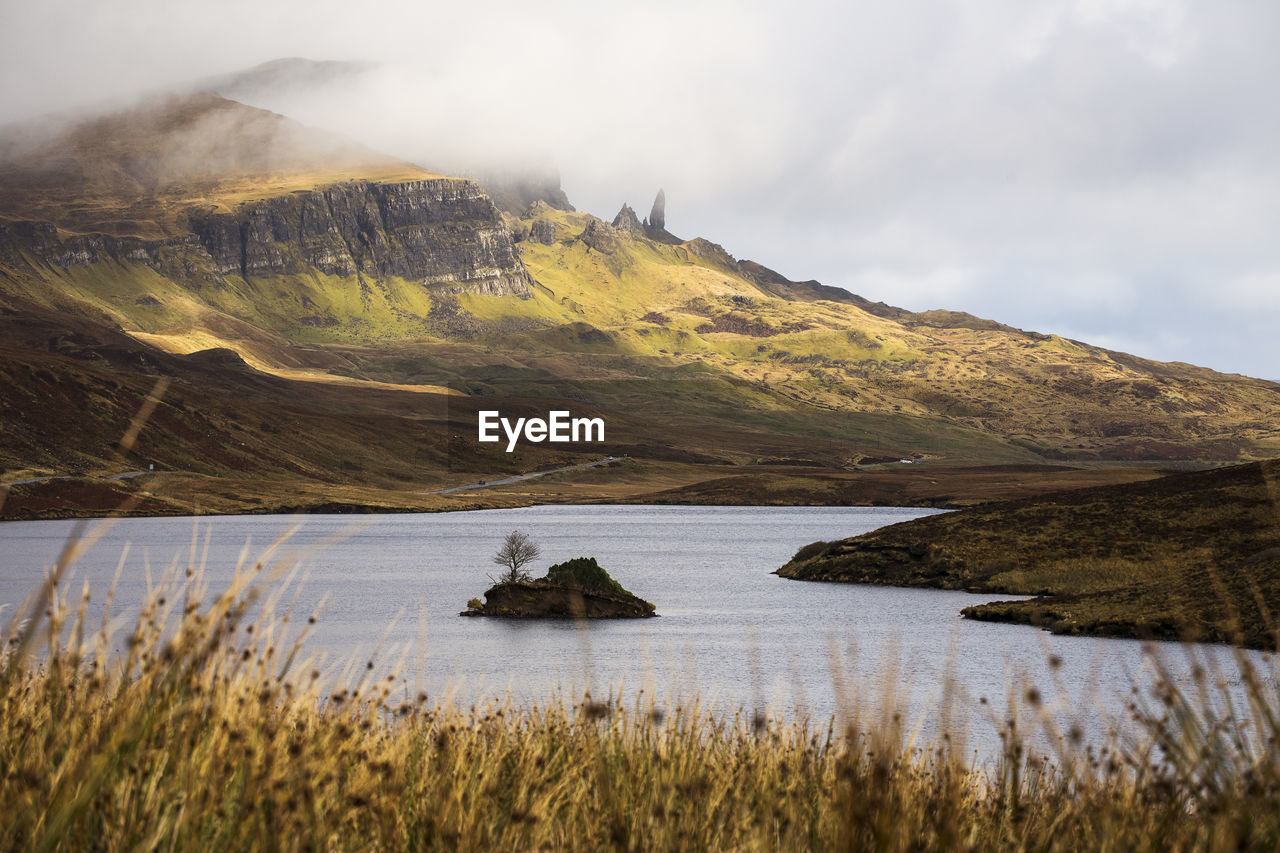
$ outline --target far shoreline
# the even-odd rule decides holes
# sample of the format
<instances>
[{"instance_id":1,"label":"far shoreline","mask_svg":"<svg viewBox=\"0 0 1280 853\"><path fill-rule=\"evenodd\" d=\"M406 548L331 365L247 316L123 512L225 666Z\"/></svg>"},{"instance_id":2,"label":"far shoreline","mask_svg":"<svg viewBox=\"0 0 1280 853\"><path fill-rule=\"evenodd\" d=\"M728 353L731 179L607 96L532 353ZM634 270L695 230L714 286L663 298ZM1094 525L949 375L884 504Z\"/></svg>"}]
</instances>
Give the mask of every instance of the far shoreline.
<instances>
[{"instance_id":1,"label":"far shoreline","mask_svg":"<svg viewBox=\"0 0 1280 853\"><path fill-rule=\"evenodd\" d=\"M581 501L535 501L494 506L469 506L428 508L388 507L356 504L335 508L323 504L294 508L269 508L195 513L185 512L131 513L121 514L111 510L82 514L50 514L33 517L0 516L0 526L13 522L46 521L89 521L111 519L197 519L274 516L287 517L312 516L410 515L417 514L424 515L507 510L562 506L670 507L713 507L754 509L904 509L952 512L958 508L927 505L884 504L778 504L687 502L643 502L624 500L585 500Z\"/></svg>"},{"instance_id":2,"label":"far shoreline","mask_svg":"<svg viewBox=\"0 0 1280 853\"><path fill-rule=\"evenodd\" d=\"M310 481L226 478L186 472L144 472L124 480L90 475L62 477L0 488L0 521L176 516L413 513L426 513L511 508L539 505L610 505L884 507L958 509L1076 489L1154 479L1173 472L1177 467L1132 464L1117 466L920 464L900 467L826 468L811 466L698 465L672 466L630 456L583 466L585 470L556 469L517 481L490 484L429 482L413 488ZM493 478L511 478L510 472L494 472Z\"/></svg>"}]
</instances>

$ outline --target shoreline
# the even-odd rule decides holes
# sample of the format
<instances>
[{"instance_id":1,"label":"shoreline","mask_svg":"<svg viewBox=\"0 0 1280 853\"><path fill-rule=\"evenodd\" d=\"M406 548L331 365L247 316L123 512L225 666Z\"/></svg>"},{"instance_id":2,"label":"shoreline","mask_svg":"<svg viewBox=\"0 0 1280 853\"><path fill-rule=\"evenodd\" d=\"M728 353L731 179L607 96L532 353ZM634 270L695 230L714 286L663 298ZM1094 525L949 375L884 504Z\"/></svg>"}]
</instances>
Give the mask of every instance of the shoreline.
<instances>
[{"instance_id":1,"label":"shoreline","mask_svg":"<svg viewBox=\"0 0 1280 853\"><path fill-rule=\"evenodd\" d=\"M469 482L415 484L411 487L227 477L185 472L150 471L128 478L72 475L30 478L38 481L0 487L0 520L231 515L408 513L507 508L535 505L641 504L699 506L894 506L937 509L958 509L1073 489L1154 479L1166 473L1163 469L1137 466L1093 468L1056 465L1022 466L922 465L852 469L791 466L716 465L672 463L623 456L525 473L473 473ZM494 480L481 487L479 478Z\"/></svg>"}]
</instances>

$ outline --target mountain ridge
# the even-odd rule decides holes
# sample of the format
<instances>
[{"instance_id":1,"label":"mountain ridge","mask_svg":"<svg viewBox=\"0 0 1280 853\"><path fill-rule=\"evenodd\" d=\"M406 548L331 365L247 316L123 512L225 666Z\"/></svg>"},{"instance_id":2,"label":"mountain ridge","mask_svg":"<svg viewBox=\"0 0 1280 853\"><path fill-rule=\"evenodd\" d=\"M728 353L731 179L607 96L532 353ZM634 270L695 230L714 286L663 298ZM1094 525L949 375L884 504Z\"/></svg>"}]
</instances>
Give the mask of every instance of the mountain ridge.
<instances>
[{"instance_id":1,"label":"mountain ridge","mask_svg":"<svg viewBox=\"0 0 1280 853\"><path fill-rule=\"evenodd\" d=\"M1280 455L1280 384L1157 362L950 311L913 312L814 281L796 281L700 237L683 241L666 230L674 211L663 196L661 235L626 206L612 222L537 198L516 212L498 207L480 185L374 155L270 113L204 94L151 104L154 120L101 150L89 143L125 118L95 118L62 166L56 145L43 153L44 172L21 157L0 164L0 173L22 177L0 193L0 310L11 316L74 317L133 336L134 362L151 352L184 355L211 349L233 350L252 369L350 389L349 405L361 406L355 388L448 390L442 432L425 438L446 477L572 461L607 448L528 449L507 457L446 451L474 441L474 413L481 406L588 407L613 423L610 453L631 454L648 473L613 499L732 499L733 482L750 491L787 480L786 494L856 502L884 493L861 476L866 466L925 465L905 478L928 484L931 471L966 470L966 466L1039 465L1044 482L1062 480L1058 465L1214 464ZM249 131L194 174L135 165L146 152L179 148L203 114ZM982 498L955 493L941 472L935 489L912 500L947 504ZM265 136L294 141L255 161L234 152ZM0 467L26 471L22 447L0 443ZM30 341L22 358L38 360L57 348ZM1132 468L1115 467L1117 479L1147 476ZM68 382L90 382L59 360ZM275 439L250 432L246 446ZM412 431L411 417L390 428ZM1028 474L1021 488L1041 489Z\"/></svg>"}]
</instances>

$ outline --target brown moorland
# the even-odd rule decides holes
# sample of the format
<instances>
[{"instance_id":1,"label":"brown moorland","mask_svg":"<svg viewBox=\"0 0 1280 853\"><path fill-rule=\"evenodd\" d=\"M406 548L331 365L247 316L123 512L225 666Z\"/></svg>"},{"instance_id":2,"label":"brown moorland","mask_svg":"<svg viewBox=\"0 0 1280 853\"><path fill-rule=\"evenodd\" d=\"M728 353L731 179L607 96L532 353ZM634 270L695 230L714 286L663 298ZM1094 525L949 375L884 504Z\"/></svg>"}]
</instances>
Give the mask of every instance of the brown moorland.
<instances>
[{"instance_id":1,"label":"brown moorland","mask_svg":"<svg viewBox=\"0 0 1280 853\"><path fill-rule=\"evenodd\" d=\"M1280 611L1280 459L1213 470L1172 475L1144 482L1074 490L995 504L903 522L849 539L807 545L776 573L793 579L934 587L1035 596L1029 600L976 605L963 609L969 618L1028 623L1059 633L1232 642L1260 648L1275 648L1275 614Z\"/></svg>"}]
</instances>

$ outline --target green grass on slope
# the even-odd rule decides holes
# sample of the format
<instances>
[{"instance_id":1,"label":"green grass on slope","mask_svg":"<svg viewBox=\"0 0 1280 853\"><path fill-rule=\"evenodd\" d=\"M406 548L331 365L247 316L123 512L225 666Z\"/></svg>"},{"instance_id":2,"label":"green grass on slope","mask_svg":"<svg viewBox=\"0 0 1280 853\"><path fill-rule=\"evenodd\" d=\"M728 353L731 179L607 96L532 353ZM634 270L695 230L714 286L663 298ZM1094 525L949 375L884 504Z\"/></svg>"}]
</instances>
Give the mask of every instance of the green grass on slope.
<instances>
[{"instance_id":1,"label":"green grass on slope","mask_svg":"<svg viewBox=\"0 0 1280 853\"><path fill-rule=\"evenodd\" d=\"M632 235L604 233L606 254L580 238L594 220L589 215L546 209L536 217L558 231L552 246L529 239L518 246L535 283L530 299L430 290L410 281L307 274L213 281L197 263L179 283L137 264L103 263L48 272L49 282L9 276L0 288L47 307L108 318L129 330L170 337L148 340L178 352L230 344L267 367L272 360L388 382L428 382L475 394L516 393L539 397L584 393L576 383L594 382L588 398L633 408L691 406L690 416L772 420L784 435L796 429L777 420L782 411L796 424L823 412L843 412L852 435L901 424L902 448L953 460L1023 461L1036 455L1062 460L1215 459L1255 458L1280 445L1275 390L1265 383L1141 361L1063 340L1004 329L904 325L837 301L792 302L770 295L738 274L736 263L702 240L671 246ZM715 376L716 389L675 388L650 380L685 379ZM691 372L668 377L669 366Z\"/></svg>"},{"instance_id":2,"label":"green grass on slope","mask_svg":"<svg viewBox=\"0 0 1280 853\"><path fill-rule=\"evenodd\" d=\"M72 266L57 272L57 287L26 277L14 277L7 286L35 304L52 308L68 307L69 302L83 312L107 315L126 329L155 333L208 326L210 309L298 343L348 342L373 343L430 337L430 316L434 302L426 287L398 278L379 280L329 275L316 271L305 274L229 279L226 288L198 281L181 284L142 264L106 262L83 266Z\"/></svg>"}]
</instances>

